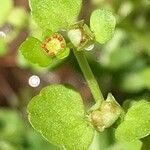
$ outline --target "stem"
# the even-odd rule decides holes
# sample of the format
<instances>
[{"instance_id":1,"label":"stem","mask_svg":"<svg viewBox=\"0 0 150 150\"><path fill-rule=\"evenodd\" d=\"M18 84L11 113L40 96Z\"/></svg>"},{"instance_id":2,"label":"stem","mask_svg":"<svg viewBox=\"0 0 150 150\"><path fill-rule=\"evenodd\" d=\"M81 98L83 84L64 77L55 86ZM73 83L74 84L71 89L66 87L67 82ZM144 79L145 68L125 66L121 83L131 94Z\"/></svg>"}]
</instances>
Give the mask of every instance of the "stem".
<instances>
[{"instance_id":1,"label":"stem","mask_svg":"<svg viewBox=\"0 0 150 150\"><path fill-rule=\"evenodd\" d=\"M87 82L92 94L94 99L95 99L96 104L91 108L91 110L95 110L99 108L102 102L103 100L104 102L104 98L97 82L92 72L87 60L85 55L83 51L76 51L74 48L74 54L76 57L80 67L82 71Z\"/></svg>"}]
</instances>

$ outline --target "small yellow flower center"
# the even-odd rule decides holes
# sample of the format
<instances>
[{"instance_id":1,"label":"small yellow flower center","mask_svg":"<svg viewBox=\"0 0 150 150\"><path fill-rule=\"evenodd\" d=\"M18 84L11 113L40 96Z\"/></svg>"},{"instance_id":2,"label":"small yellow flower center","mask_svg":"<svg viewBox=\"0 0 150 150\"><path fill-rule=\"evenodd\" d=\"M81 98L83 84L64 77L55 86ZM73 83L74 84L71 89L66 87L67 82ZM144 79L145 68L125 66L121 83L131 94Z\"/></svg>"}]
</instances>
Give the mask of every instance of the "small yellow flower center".
<instances>
[{"instance_id":1,"label":"small yellow flower center","mask_svg":"<svg viewBox=\"0 0 150 150\"><path fill-rule=\"evenodd\" d=\"M45 39L45 40L42 44L41 46L46 52L48 54L52 57L56 56L58 52L59 52L65 48L66 47L66 43L62 35L57 33L56 33L51 36Z\"/></svg>"},{"instance_id":2,"label":"small yellow flower center","mask_svg":"<svg viewBox=\"0 0 150 150\"><path fill-rule=\"evenodd\" d=\"M59 40L58 39L54 39L50 41L46 44L46 48L50 51L56 54L57 54L57 53L61 48L62 50L61 45L61 44Z\"/></svg>"}]
</instances>

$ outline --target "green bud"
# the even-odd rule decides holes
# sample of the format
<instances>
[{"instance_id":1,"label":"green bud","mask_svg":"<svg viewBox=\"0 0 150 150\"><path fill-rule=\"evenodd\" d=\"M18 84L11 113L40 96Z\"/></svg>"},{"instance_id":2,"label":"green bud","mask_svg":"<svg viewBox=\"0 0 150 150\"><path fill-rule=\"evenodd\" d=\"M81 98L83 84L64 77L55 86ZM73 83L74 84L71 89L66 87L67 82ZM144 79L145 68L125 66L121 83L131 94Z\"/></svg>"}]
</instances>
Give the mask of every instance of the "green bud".
<instances>
[{"instance_id":1,"label":"green bud","mask_svg":"<svg viewBox=\"0 0 150 150\"><path fill-rule=\"evenodd\" d=\"M93 124L97 129L97 130L102 132L103 130L104 132L104 129L109 127L114 124L121 114L122 110L120 106L116 101L114 97L113 98L112 94L108 94L108 96L106 100L106 101L103 102L99 110L93 111L90 116L91 118L91 120Z\"/></svg>"},{"instance_id":2,"label":"green bud","mask_svg":"<svg viewBox=\"0 0 150 150\"><path fill-rule=\"evenodd\" d=\"M81 50L91 45L91 43L92 45L94 40L94 36L93 34L87 25L83 23L85 22L82 21L80 22L79 22L71 27L69 31L68 32L68 37L73 45L78 49L76 50Z\"/></svg>"}]
</instances>

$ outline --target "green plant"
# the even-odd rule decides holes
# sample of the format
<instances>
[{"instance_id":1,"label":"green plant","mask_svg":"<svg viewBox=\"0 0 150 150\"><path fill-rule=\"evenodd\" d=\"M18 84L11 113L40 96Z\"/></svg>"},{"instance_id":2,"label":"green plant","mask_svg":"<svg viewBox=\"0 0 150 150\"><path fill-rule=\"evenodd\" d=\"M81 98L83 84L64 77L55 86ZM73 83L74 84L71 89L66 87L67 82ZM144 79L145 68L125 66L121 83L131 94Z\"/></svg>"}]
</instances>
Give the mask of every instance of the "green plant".
<instances>
[{"instance_id":1,"label":"green plant","mask_svg":"<svg viewBox=\"0 0 150 150\"><path fill-rule=\"evenodd\" d=\"M11 43L18 35L23 28L27 25L28 17L28 15L26 11L21 7L17 7L14 5L12 0L8 0L4 1L0 1L0 10L1 8L0 15L0 30L3 35L4 36L0 35L0 56L2 56L6 54L7 52L7 44Z\"/></svg>"},{"instance_id":2,"label":"green plant","mask_svg":"<svg viewBox=\"0 0 150 150\"><path fill-rule=\"evenodd\" d=\"M100 44L106 43L112 36L114 32L116 22L115 18L110 11L103 9L97 9L93 11L90 20L90 27L82 20L77 19L81 9L82 4L82 0L71 1L73 0L57 0L59 1L51 0L30 0L30 6L32 11L32 15L37 24L43 29L43 35L41 39L39 39L32 37L28 37L19 48L24 57L29 61L40 66L44 67L48 66L57 59L65 59L69 54L70 50L73 51L76 58L83 73L96 103L86 112L80 94L72 86L68 85L56 84L48 86L41 90L40 94L32 98L28 106L28 110L29 120L33 127L45 137L49 142L69 150L87 150L92 142L95 130L102 132L107 128L114 126L116 129L116 138L121 141L135 141L139 142L139 139L146 137L150 134L150 102L143 100L135 103L126 111L117 102L110 92L106 100L105 100L97 82L92 72L85 55L85 50L97 42Z\"/></svg>"},{"instance_id":3,"label":"green plant","mask_svg":"<svg viewBox=\"0 0 150 150\"><path fill-rule=\"evenodd\" d=\"M56 150L57 148L46 141L36 132L29 126L26 124L25 126L25 123L19 111L16 111L13 109L4 108L0 107L0 149L7 150L16 150L20 149L25 150L38 150L42 149L45 150L49 149Z\"/></svg>"}]
</instances>

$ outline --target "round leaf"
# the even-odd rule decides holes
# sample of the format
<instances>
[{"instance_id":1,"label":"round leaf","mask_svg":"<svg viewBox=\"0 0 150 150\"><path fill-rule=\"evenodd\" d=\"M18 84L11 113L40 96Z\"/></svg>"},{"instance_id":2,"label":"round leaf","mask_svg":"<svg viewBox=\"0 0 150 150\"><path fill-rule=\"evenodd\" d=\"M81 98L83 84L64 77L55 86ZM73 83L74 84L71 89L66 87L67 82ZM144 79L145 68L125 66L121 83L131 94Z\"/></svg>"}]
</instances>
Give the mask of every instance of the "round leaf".
<instances>
[{"instance_id":1,"label":"round leaf","mask_svg":"<svg viewBox=\"0 0 150 150\"><path fill-rule=\"evenodd\" d=\"M131 141L142 138L149 135L150 133L150 102L143 100L141 101L140 101L135 104L130 108L129 109L125 117L123 122L120 124L116 130L116 138L121 140L130 141Z\"/></svg>"},{"instance_id":2,"label":"round leaf","mask_svg":"<svg viewBox=\"0 0 150 150\"><path fill-rule=\"evenodd\" d=\"M44 29L45 28L49 29L53 31L57 31L59 29L67 26L72 24L76 21L79 14L81 8L82 0L74 0L76 1L68 0L39 0L30 0L30 4L32 12L32 14L34 18L38 25Z\"/></svg>"},{"instance_id":3,"label":"round leaf","mask_svg":"<svg viewBox=\"0 0 150 150\"><path fill-rule=\"evenodd\" d=\"M91 16L90 23L91 29L94 33L97 41L102 44L108 41L112 36L113 35L116 23L115 17L114 17L112 13L106 10L101 9L97 9L99 10L95 10L92 14Z\"/></svg>"},{"instance_id":4,"label":"round leaf","mask_svg":"<svg viewBox=\"0 0 150 150\"><path fill-rule=\"evenodd\" d=\"M74 150L72 149L81 150L87 150L93 138L93 129L90 125L85 119L85 115L83 103L80 94L70 87L69 86L59 85L52 85L43 89L40 93L40 94L33 98L30 102L28 106L29 119L33 127L38 131L50 142L56 145L60 145L64 147L68 150Z\"/></svg>"},{"instance_id":5,"label":"round leaf","mask_svg":"<svg viewBox=\"0 0 150 150\"><path fill-rule=\"evenodd\" d=\"M30 37L26 39L27 40L23 42L19 49L21 50L21 52L26 59L31 62L35 64L37 64L42 67L45 67L49 65L52 61L52 59L47 55L46 54L42 48L41 47L41 42L37 39L33 37Z\"/></svg>"}]
</instances>

